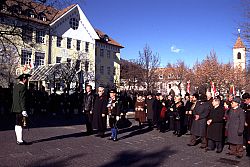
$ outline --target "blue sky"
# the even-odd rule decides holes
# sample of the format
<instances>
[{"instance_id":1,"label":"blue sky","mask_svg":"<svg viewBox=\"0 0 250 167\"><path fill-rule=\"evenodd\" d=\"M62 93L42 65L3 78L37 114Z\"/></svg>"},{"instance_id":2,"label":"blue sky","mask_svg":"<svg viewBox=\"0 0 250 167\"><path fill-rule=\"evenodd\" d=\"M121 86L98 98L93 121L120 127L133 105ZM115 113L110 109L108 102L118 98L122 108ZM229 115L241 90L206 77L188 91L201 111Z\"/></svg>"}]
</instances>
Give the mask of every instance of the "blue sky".
<instances>
[{"instance_id":1,"label":"blue sky","mask_svg":"<svg viewBox=\"0 0 250 167\"><path fill-rule=\"evenodd\" d=\"M232 49L237 37L237 30L241 21L243 16L243 12L241 0L86 0L78 2L93 27L98 28L123 45L125 48L121 50L121 57L125 59L134 59L139 57L139 51L142 51L146 44L149 45L153 52L159 54L161 61L161 66L165 67L167 63L176 63L177 60L183 60L191 68L196 61L202 61L212 49L216 52L220 62L225 63L232 61Z\"/></svg>"}]
</instances>

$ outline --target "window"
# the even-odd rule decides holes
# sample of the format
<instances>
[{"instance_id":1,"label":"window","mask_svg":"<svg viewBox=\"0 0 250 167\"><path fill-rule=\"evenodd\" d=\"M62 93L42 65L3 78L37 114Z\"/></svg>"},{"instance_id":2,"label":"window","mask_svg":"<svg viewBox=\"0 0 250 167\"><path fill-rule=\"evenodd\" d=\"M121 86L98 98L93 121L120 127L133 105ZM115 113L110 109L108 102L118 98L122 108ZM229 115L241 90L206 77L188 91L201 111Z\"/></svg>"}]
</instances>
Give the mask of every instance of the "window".
<instances>
[{"instance_id":1,"label":"window","mask_svg":"<svg viewBox=\"0 0 250 167\"><path fill-rule=\"evenodd\" d=\"M238 52L237 57L237 59L241 59L241 54L242 53Z\"/></svg>"},{"instance_id":2,"label":"window","mask_svg":"<svg viewBox=\"0 0 250 167\"><path fill-rule=\"evenodd\" d=\"M57 47L61 47L61 45L62 37L57 37Z\"/></svg>"},{"instance_id":3,"label":"window","mask_svg":"<svg viewBox=\"0 0 250 167\"><path fill-rule=\"evenodd\" d=\"M107 73L109 76L111 72L111 68L109 67L107 67Z\"/></svg>"},{"instance_id":4,"label":"window","mask_svg":"<svg viewBox=\"0 0 250 167\"><path fill-rule=\"evenodd\" d=\"M22 49L21 58L21 65L30 64L31 62L31 58L32 52L31 51L23 50Z\"/></svg>"},{"instance_id":5,"label":"window","mask_svg":"<svg viewBox=\"0 0 250 167\"><path fill-rule=\"evenodd\" d=\"M116 52L113 52L113 58L116 59Z\"/></svg>"},{"instance_id":6,"label":"window","mask_svg":"<svg viewBox=\"0 0 250 167\"><path fill-rule=\"evenodd\" d=\"M107 52L107 58L108 58L112 57L110 55L111 53L109 49Z\"/></svg>"},{"instance_id":7,"label":"window","mask_svg":"<svg viewBox=\"0 0 250 167\"><path fill-rule=\"evenodd\" d=\"M113 71L113 75L116 75L116 68L114 68Z\"/></svg>"},{"instance_id":8,"label":"window","mask_svg":"<svg viewBox=\"0 0 250 167\"><path fill-rule=\"evenodd\" d=\"M35 14L31 9L27 9L25 12L26 16L31 18L35 18Z\"/></svg>"},{"instance_id":9,"label":"window","mask_svg":"<svg viewBox=\"0 0 250 167\"><path fill-rule=\"evenodd\" d=\"M33 31L32 28L27 27L23 27L22 30L22 40L25 42L32 42L32 37L33 33L32 35Z\"/></svg>"},{"instance_id":10,"label":"window","mask_svg":"<svg viewBox=\"0 0 250 167\"><path fill-rule=\"evenodd\" d=\"M103 57L104 57L104 49L100 49L100 56Z\"/></svg>"},{"instance_id":11,"label":"window","mask_svg":"<svg viewBox=\"0 0 250 167\"><path fill-rule=\"evenodd\" d=\"M70 49L71 47L72 38L67 38L67 48Z\"/></svg>"},{"instance_id":12,"label":"window","mask_svg":"<svg viewBox=\"0 0 250 167\"><path fill-rule=\"evenodd\" d=\"M76 50L79 51L80 50L81 42L80 40L77 40L77 45Z\"/></svg>"},{"instance_id":13,"label":"window","mask_svg":"<svg viewBox=\"0 0 250 167\"><path fill-rule=\"evenodd\" d=\"M44 61L45 53L37 52L35 54L35 67L39 67L38 66L44 65Z\"/></svg>"},{"instance_id":14,"label":"window","mask_svg":"<svg viewBox=\"0 0 250 167\"><path fill-rule=\"evenodd\" d=\"M71 64L69 63L71 63L71 58L67 58L67 63Z\"/></svg>"},{"instance_id":15,"label":"window","mask_svg":"<svg viewBox=\"0 0 250 167\"><path fill-rule=\"evenodd\" d=\"M85 52L89 52L89 42L86 42L85 45Z\"/></svg>"},{"instance_id":16,"label":"window","mask_svg":"<svg viewBox=\"0 0 250 167\"><path fill-rule=\"evenodd\" d=\"M75 18L71 18L69 23L71 28L74 30L78 29L79 23L79 21Z\"/></svg>"},{"instance_id":17,"label":"window","mask_svg":"<svg viewBox=\"0 0 250 167\"><path fill-rule=\"evenodd\" d=\"M36 43L45 43L45 31L41 31L37 30L36 33Z\"/></svg>"},{"instance_id":18,"label":"window","mask_svg":"<svg viewBox=\"0 0 250 167\"><path fill-rule=\"evenodd\" d=\"M61 63L61 59L63 58L59 57L56 57L56 63Z\"/></svg>"},{"instance_id":19,"label":"window","mask_svg":"<svg viewBox=\"0 0 250 167\"><path fill-rule=\"evenodd\" d=\"M103 74L104 74L104 66L100 66L100 73Z\"/></svg>"},{"instance_id":20,"label":"window","mask_svg":"<svg viewBox=\"0 0 250 167\"><path fill-rule=\"evenodd\" d=\"M46 21L46 15L42 12L38 14L38 19L44 21Z\"/></svg>"}]
</instances>

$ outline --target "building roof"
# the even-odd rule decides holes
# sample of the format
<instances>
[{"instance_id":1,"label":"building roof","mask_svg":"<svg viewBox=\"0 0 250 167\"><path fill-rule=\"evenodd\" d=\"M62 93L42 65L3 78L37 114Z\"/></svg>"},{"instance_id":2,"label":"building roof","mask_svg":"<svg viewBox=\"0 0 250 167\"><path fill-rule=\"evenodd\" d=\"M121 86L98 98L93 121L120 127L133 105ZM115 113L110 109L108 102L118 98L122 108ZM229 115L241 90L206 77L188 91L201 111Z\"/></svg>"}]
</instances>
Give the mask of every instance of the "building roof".
<instances>
[{"instance_id":1,"label":"building roof","mask_svg":"<svg viewBox=\"0 0 250 167\"><path fill-rule=\"evenodd\" d=\"M235 44L233 48L235 49L240 48L246 48L239 35L238 37Z\"/></svg>"},{"instance_id":2,"label":"building roof","mask_svg":"<svg viewBox=\"0 0 250 167\"><path fill-rule=\"evenodd\" d=\"M123 46L113 39L111 38L106 34L98 29L95 29L95 30L98 35L100 39L101 40L97 40L99 41L108 43L108 44L117 46L121 48L125 48ZM105 40L106 38L107 40L108 41Z\"/></svg>"},{"instance_id":3,"label":"building roof","mask_svg":"<svg viewBox=\"0 0 250 167\"><path fill-rule=\"evenodd\" d=\"M49 24L56 20L57 19L65 13L77 5L75 4L71 5L61 10L59 10L51 6L48 6L42 3L36 2L35 2L32 0L6 0L6 2L5 4L8 10L4 11L2 9L1 13L3 13L7 15L13 16L11 9L13 6L17 6L21 9L20 13L16 14L15 17L19 17L20 18L29 20L37 22L44 24ZM33 11L36 17L32 18L25 15L25 11L28 9ZM42 13L46 16L46 20L45 21L40 19L37 16L41 13Z\"/></svg>"},{"instance_id":4,"label":"building roof","mask_svg":"<svg viewBox=\"0 0 250 167\"><path fill-rule=\"evenodd\" d=\"M59 64L55 64L43 65L36 68L32 73L32 75L29 80L32 81L47 81L55 79L58 79L62 77L68 75L66 74L70 74L74 73L72 70L73 69L69 67L67 63L61 63ZM77 78L75 73L75 75L74 77L73 75L73 80L75 80Z\"/></svg>"}]
</instances>

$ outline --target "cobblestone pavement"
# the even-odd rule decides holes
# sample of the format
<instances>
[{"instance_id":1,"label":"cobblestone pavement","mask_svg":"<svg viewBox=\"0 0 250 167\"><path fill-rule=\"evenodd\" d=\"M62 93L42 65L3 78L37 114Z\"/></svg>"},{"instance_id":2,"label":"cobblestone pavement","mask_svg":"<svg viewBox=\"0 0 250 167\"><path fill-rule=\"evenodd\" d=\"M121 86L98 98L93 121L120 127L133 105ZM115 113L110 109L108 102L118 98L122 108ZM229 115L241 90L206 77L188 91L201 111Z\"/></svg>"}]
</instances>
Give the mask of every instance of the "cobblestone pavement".
<instances>
[{"instance_id":1,"label":"cobblestone pavement","mask_svg":"<svg viewBox=\"0 0 250 167\"><path fill-rule=\"evenodd\" d=\"M119 131L119 140L115 142L108 140L110 134L108 131L105 138L96 137L95 135L87 136L85 132L85 126L80 124L76 125L56 126L25 129L24 134L26 140L32 142L30 145L20 146L15 143L15 137L14 130L10 130L0 131L0 166L9 167L16 167L20 166L29 167L64 167L68 166L79 167L118 167L122 166L141 167L156 167L160 166L173 167L187 167L206 166L210 167L221 166L225 167L229 166L250 167L250 158L245 156L241 159L226 155L227 149L226 145L223 152L219 154L214 152L206 152L202 149L199 148L199 145L192 147L187 146L189 136L185 135L178 138L171 133L173 132L161 133L155 130L152 130L146 127L139 129L133 121L133 126Z\"/></svg>"}]
</instances>

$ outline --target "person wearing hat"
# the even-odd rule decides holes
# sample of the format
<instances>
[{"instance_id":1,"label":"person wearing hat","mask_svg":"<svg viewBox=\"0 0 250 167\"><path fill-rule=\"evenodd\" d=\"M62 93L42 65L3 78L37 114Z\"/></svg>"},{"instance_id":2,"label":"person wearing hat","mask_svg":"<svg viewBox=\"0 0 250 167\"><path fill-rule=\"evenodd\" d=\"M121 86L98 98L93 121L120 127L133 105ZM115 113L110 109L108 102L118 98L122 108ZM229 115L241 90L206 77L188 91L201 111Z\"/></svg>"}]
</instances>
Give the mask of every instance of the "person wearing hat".
<instances>
[{"instance_id":1,"label":"person wearing hat","mask_svg":"<svg viewBox=\"0 0 250 167\"><path fill-rule=\"evenodd\" d=\"M244 100L244 104L243 109L245 112L246 117L245 124L245 129L246 133L245 138L247 142L246 143L246 150L247 154L245 155L250 156L250 94L248 93L244 93L242 96L242 97Z\"/></svg>"},{"instance_id":2,"label":"person wearing hat","mask_svg":"<svg viewBox=\"0 0 250 167\"><path fill-rule=\"evenodd\" d=\"M208 125L207 129L207 133L208 145L206 149L206 151L210 151L215 149L216 147L216 152L218 153L222 152L223 147L222 143L223 139L224 118L224 108L220 103L221 100L220 97L215 97L212 102L213 108L212 108L208 117L207 124Z\"/></svg>"},{"instance_id":3,"label":"person wearing hat","mask_svg":"<svg viewBox=\"0 0 250 167\"><path fill-rule=\"evenodd\" d=\"M245 122L245 114L243 109L241 108L240 107L241 100L239 97L235 97L232 101L231 108L228 114L228 118L226 126L226 128L228 132L228 142L230 146L230 151L226 154L230 155L234 155L238 158L242 158L243 154L243 134Z\"/></svg>"},{"instance_id":4,"label":"person wearing hat","mask_svg":"<svg viewBox=\"0 0 250 167\"><path fill-rule=\"evenodd\" d=\"M14 86L13 91L13 100L12 107L11 111L16 114L15 131L17 143L19 145L23 145L27 144L23 139L22 131L24 126L26 126L26 118L28 117L27 110L27 88L28 78L32 75L28 74L22 74L16 79L19 79L19 83Z\"/></svg>"},{"instance_id":5,"label":"person wearing hat","mask_svg":"<svg viewBox=\"0 0 250 167\"><path fill-rule=\"evenodd\" d=\"M115 89L111 89L109 93L110 95L110 99L109 97L107 108L108 108L109 118L109 125L111 129L111 133L110 140L117 141L118 130L116 124L119 119L120 119L121 109L121 104L119 100L116 95L116 93L117 93Z\"/></svg>"}]
</instances>

